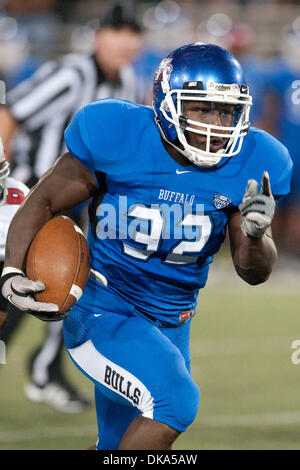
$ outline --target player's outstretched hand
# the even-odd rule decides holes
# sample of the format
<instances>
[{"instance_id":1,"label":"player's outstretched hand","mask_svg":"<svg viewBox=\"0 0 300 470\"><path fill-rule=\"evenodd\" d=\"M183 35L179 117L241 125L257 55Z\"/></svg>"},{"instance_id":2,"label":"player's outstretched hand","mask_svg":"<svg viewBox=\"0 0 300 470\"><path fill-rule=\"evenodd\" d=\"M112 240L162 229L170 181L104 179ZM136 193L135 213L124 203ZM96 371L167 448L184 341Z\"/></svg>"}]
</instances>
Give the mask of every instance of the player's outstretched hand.
<instances>
[{"instance_id":1,"label":"player's outstretched hand","mask_svg":"<svg viewBox=\"0 0 300 470\"><path fill-rule=\"evenodd\" d=\"M261 238L264 234L268 227L270 227L275 211L275 202L272 194L268 171L263 173L260 192L258 194L258 182L255 180L249 180L242 202L239 207L242 217L241 227L244 235L256 238Z\"/></svg>"},{"instance_id":2,"label":"player's outstretched hand","mask_svg":"<svg viewBox=\"0 0 300 470\"><path fill-rule=\"evenodd\" d=\"M19 270L12 268L6 268L4 271L0 281L0 286L3 297L5 298L13 305L24 312L37 316L39 319L47 321L57 321L62 319L61 315L56 313L59 311L58 305L51 303L38 302L33 298L34 293L39 292L45 289L45 285L40 281L33 281L25 277L24 273Z\"/></svg>"}]
</instances>

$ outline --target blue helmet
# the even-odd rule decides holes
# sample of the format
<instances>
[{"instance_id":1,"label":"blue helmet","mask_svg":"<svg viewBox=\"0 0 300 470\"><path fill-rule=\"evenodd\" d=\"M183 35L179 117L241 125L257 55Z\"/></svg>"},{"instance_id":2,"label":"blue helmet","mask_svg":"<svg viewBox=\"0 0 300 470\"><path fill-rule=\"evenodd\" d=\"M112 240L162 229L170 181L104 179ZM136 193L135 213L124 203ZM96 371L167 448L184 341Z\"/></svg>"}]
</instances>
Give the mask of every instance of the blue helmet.
<instances>
[{"instance_id":1,"label":"blue helmet","mask_svg":"<svg viewBox=\"0 0 300 470\"><path fill-rule=\"evenodd\" d=\"M243 139L249 128L249 114L252 100L247 87L242 69L239 63L228 51L214 44L195 43L180 47L161 62L154 76L153 97L153 106L156 117L156 122L160 130L162 137L182 153L195 164L203 166L211 166L216 164L224 157L230 157L239 153ZM234 105L234 112L233 121L230 127L212 125L188 119L184 116L183 101L202 101ZM193 132L206 136L206 150L201 150L189 144L186 131ZM212 138L222 138L225 142L224 147L216 152L210 152L210 143Z\"/></svg>"}]
</instances>

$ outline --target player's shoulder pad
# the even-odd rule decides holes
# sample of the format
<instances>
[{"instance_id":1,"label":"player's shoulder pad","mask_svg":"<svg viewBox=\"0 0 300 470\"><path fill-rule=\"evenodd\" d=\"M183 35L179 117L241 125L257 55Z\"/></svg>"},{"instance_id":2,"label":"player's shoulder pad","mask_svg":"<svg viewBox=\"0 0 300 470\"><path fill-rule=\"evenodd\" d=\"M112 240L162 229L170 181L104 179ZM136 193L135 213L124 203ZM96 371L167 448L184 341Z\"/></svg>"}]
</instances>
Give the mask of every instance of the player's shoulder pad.
<instances>
[{"instance_id":1,"label":"player's shoulder pad","mask_svg":"<svg viewBox=\"0 0 300 470\"><path fill-rule=\"evenodd\" d=\"M94 168L108 173L118 173L130 169L136 162L140 162L144 156L144 152L147 147L147 142L151 144L151 134L157 130L153 120L153 112L150 108L127 101L114 99L103 99L91 103L83 108L83 112L81 128L85 136L85 141L94 164Z\"/></svg>"},{"instance_id":2,"label":"player's shoulder pad","mask_svg":"<svg viewBox=\"0 0 300 470\"><path fill-rule=\"evenodd\" d=\"M273 163L277 164L281 161L285 161L290 158L289 153L286 147L276 138L266 131L255 127L251 127L249 133L253 139L258 151L260 152L264 149L264 159L272 159ZM276 161L274 161L274 155L276 155ZM272 154L268 153L272 151ZM268 150L268 152L265 151Z\"/></svg>"},{"instance_id":3,"label":"player's shoulder pad","mask_svg":"<svg viewBox=\"0 0 300 470\"><path fill-rule=\"evenodd\" d=\"M293 165L288 149L277 139L264 130L252 127L249 132L252 141L251 146L254 151L252 154L252 164L263 170L261 171L268 171L270 175L272 186L272 191L274 195L280 196L289 193L290 189L290 182Z\"/></svg>"}]
</instances>

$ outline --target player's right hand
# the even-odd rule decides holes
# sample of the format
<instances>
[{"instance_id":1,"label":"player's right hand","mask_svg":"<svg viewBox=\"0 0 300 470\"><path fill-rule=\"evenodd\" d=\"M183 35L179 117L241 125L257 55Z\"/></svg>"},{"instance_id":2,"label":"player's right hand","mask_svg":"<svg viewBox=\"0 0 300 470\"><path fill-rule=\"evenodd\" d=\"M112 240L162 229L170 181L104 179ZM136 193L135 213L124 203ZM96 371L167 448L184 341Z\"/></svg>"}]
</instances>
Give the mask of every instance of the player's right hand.
<instances>
[{"instance_id":1,"label":"player's right hand","mask_svg":"<svg viewBox=\"0 0 300 470\"><path fill-rule=\"evenodd\" d=\"M50 314L47 321L53 321L51 317L57 317L57 321L62 318L58 315L54 313L59 311L58 305L51 303L39 302L34 299L33 295L45 289L45 285L40 281L33 281L25 277L24 273L18 269L14 268L4 268L0 282L0 286L3 297L9 301L13 305L24 312L32 314L43 320L48 318L46 314Z\"/></svg>"}]
</instances>

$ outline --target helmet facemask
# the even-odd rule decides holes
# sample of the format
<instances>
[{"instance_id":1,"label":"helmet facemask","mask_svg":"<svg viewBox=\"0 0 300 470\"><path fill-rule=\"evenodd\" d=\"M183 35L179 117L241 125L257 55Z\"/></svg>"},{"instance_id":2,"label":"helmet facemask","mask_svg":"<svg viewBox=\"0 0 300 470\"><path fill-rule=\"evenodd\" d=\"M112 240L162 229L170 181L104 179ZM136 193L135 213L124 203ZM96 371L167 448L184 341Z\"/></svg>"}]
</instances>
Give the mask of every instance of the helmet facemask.
<instances>
[{"instance_id":1,"label":"helmet facemask","mask_svg":"<svg viewBox=\"0 0 300 470\"><path fill-rule=\"evenodd\" d=\"M203 86L201 82L185 82L183 89L176 89L167 91L164 99L161 104L160 110L164 118L172 124L176 129L178 138L183 148L185 156L195 164L201 166L214 166L224 157L229 157L239 154L243 140L249 129L249 115L252 102L252 98L248 93L248 88L243 85L241 87L235 84L230 85L208 82L207 90L201 89ZM206 102L213 103L228 104L234 106L233 118L231 126L217 125L208 124L204 122L188 119L184 114L185 107L184 105L186 101ZM206 137L206 149L200 149L190 144L189 139L189 133L194 133L202 135ZM224 140L224 147L215 152L210 151L211 143L213 139L220 139Z\"/></svg>"}]
</instances>

